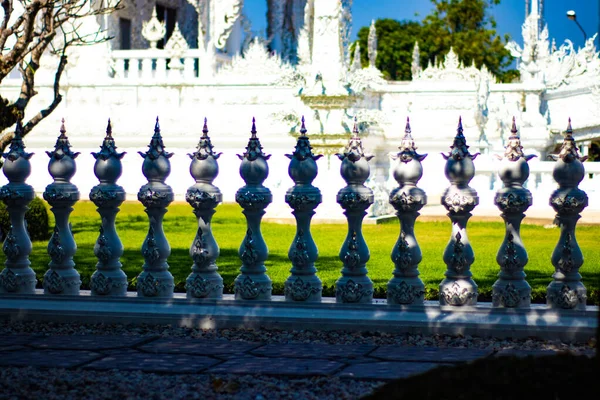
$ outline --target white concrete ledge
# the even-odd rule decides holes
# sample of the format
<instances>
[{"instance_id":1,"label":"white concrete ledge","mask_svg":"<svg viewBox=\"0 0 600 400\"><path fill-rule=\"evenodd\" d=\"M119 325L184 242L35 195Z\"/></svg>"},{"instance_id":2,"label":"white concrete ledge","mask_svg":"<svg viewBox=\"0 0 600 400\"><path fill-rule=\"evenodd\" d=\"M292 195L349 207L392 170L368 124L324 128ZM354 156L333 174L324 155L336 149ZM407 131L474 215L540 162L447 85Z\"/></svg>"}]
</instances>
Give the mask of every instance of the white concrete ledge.
<instances>
[{"instance_id":1,"label":"white concrete ledge","mask_svg":"<svg viewBox=\"0 0 600 400\"><path fill-rule=\"evenodd\" d=\"M534 305L529 309L493 309L490 303L482 303L474 307L440 307L437 302L428 302L423 306L406 306L388 305L385 300L376 300L371 304L337 304L333 298L324 298L323 303L288 303L280 296L274 296L272 301L235 301L232 295L227 295L221 300L187 300L184 294L177 294L172 298L139 298L132 292L123 298L90 296L89 291L83 291L80 296L46 296L39 290L35 295L1 295L0 300L0 319L25 321L30 320L64 322L142 324L166 324L207 329L236 327L278 329L303 329L404 332L408 333L466 335L503 338L537 337L543 339L559 339L565 341L587 341L594 336L597 328L598 306L588 306L586 311L562 310L550 310L544 305Z\"/></svg>"}]
</instances>

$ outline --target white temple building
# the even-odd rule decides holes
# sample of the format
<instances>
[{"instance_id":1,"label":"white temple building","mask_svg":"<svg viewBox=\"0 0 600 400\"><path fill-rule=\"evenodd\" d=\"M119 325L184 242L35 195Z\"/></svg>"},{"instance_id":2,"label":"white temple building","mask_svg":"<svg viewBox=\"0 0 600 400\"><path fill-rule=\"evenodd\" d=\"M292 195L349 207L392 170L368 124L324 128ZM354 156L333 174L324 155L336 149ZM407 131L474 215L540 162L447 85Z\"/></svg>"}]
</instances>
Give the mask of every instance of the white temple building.
<instances>
[{"instance_id":1,"label":"white temple building","mask_svg":"<svg viewBox=\"0 0 600 400\"><path fill-rule=\"evenodd\" d=\"M270 157L270 176L264 184L272 189L275 201L267 210L267 216L291 215L284 201L285 191L294 184L287 174L288 159L284 155L293 151L301 116L305 116L309 136L315 152L327 155L318 161L320 172L314 184L323 190L323 204L317 208L317 217L342 214L334 196L345 184L339 175L339 160L333 156L346 142L356 116L366 149L377 156L371 161L371 185L376 188L381 200L371 213L384 214L387 192L397 184L390 176L390 153L395 152L409 116L419 153L430 153L424 163L425 173L419 185L427 192L430 204L439 204L439 197L448 183L443 172L444 161L439 152L448 152L460 116L471 151L483 153L476 161L477 174L471 185L480 193L480 208L494 209L493 196L502 183L496 178L494 154L502 154L514 115L526 153L540 156L530 163L532 172L527 185L534 195L534 208L550 211L547 198L556 187L551 175L553 163L546 161L546 155L554 152L571 117L576 140L584 156L594 140L600 142L600 58L592 36L581 50L568 41L554 49L551 45L548 27L541 24L539 0L528 1L528 14L523 24L521 44L511 43L508 47L517 59L522 81L503 85L484 67L465 66L452 50L438 63L421 70L415 50L412 81L385 81L375 66L377 47L374 26L369 44L369 66L364 68L350 58L351 0L268 0L268 39L252 38L248 19L243 14L243 0L125 0L125 8L98 20L89 19L87 29L105 28L114 39L96 46L73 49L62 84L63 100L59 107L25 138L26 147L37 154L31 159L34 173L27 181L40 193L51 180L44 151L53 147L63 117L73 149L82 153L77 159L78 171L73 179L84 199L97 181L91 178L94 160L90 153L100 147L107 121L110 117L117 146L126 153L121 184L133 200L145 180L141 172L142 159L136 153L147 148L158 115L165 144L172 156L172 176L166 180L181 200L193 180L188 172L189 160L186 154L194 151L206 116L214 147L225 154L219 159L220 173L215 183L223 192L225 201L233 201L236 190L244 184L238 174L239 158L247 143L252 117L256 118L259 139ZM53 63L50 59L37 78L39 93L27 108L32 114L44 106L52 94ZM600 208L600 165L587 162L588 176L580 186L590 196L590 208ZM6 80L0 89L5 97L17 97L21 81Z\"/></svg>"}]
</instances>

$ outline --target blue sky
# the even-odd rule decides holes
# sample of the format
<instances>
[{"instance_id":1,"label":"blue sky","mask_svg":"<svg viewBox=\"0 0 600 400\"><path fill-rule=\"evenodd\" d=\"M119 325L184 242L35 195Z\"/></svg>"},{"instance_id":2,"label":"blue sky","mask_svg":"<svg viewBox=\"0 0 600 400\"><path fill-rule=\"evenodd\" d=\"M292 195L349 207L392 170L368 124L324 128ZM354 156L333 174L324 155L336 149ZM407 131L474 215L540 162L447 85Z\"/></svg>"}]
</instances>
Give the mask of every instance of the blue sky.
<instances>
[{"instance_id":1,"label":"blue sky","mask_svg":"<svg viewBox=\"0 0 600 400\"><path fill-rule=\"evenodd\" d=\"M550 38L555 38L558 46L567 38L575 43L575 48L583 46L584 36L574 21L569 20L565 15L568 10L576 10L577 20L589 38L598 31L599 21L599 6L600 0L545 0L544 7L544 16L549 29ZM386 18L391 18L399 20L420 20L432 10L431 0L354 0L352 8L353 14L353 39L357 38L355 33L362 27L370 24L371 19ZM497 32L502 35L508 33L514 41L522 44L521 33L521 26L524 20L525 6L525 0L501 0L501 5L491 7L491 13L497 21ZM264 34L266 27L266 0L244 0L244 11L252 22L253 30Z\"/></svg>"}]
</instances>

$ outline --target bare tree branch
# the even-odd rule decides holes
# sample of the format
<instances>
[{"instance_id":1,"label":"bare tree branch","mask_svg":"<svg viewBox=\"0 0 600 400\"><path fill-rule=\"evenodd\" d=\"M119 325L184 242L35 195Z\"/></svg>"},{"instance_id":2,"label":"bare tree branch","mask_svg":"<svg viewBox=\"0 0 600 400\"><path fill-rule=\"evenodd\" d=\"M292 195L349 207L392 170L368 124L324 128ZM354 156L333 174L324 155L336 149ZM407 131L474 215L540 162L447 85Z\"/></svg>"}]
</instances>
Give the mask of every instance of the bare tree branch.
<instances>
[{"instance_id":1,"label":"bare tree branch","mask_svg":"<svg viewBox=\"0 0 600 400\"><path fill-rule=\"evenodd\" d=\"M18 119L22 119L31 100L36 94L36 73L42 63L51 53L59 56L55 72L53 86L53 97L49 104L30 118L23 128L25 134L31 131L37 124L54 111L61 101L60 81L67 65L67 49L74 46L90 45L99 43L112 39L100 28L94 32L82 32L84 19L108 14L122 8L121 0L92 2L88 0L33 0L19 1L21 7L13 8L13 0L0 0L0 5L4 11L4 16L0 22L0 83L13 69L18 68L21 74L21 88L18 98L11 102L0 95L0 153L8 145L14 134L5 130L14 125Z\"/></svg>"}]
</instances>

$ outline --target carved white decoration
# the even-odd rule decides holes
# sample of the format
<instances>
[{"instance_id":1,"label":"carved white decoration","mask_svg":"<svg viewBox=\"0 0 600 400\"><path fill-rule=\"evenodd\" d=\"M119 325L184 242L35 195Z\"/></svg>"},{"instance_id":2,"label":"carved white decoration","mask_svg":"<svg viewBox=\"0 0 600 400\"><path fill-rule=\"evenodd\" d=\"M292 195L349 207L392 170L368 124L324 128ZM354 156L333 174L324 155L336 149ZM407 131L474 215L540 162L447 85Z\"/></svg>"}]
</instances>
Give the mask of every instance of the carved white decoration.
<instances>
[{"instance_id":1,"label":"carved white decoration","mask_svg":"<svg viewBox=\"0 0 600 400\"><path fill-rule=\"evenodd\" d=\"M477 88L476 105L474 118L479 132L479 137L480 147L484 144L489 144L485 133L485 129L488 122L488 100L490 93L490 75L485 65L483 65L477 80L476 81Z\"/></svg>"},{"instance_id":2,"label":"carved white decoration","mask_svg":"<svg viewBox=\"0 0 600 400\"><path fill-rule=\"evenodd\" d=\"M353 92L358 93L364 91L365 89L380 90L381 88L386 82L383 78L381 71L376 68L369 66L369 67L356 70L351 72L349 76L349 80L350 86Z\"/></svg>"},{"instance_id":3,"label":"carved white decoration","mask_svg":"<svg viewBox=\"0 0 600 400\"><path fill-rule=\"evenodd\" d=\"M246 50L243 55L234 56L230 65L224 66L219 72L216 77L217 82L231 84L278 84L286 86L295 86L301 84L301 78L292 66L287 63L283 62L278 54L270 54L264 43L257 38L255 38Z\"/></svg>"},{"instance_id":4,"label":"carved white decoration","mask_svg":"<svg viewBox=\"0 0 600 400\"><path fill-rule=\"evenodd\" d=\"M171 57L176 57L180 58L189 48L186 40L183 36L179 28L178 22L176 23L172 34L165 46L165 48L168 52Z\"/></svg>"},{"instance_id":5,"label":"carved white decoration","mask_svg":"<svg viewBox=\"0 0 600 400\"><path fill-rule=\"evenodd\" d=\"M164 22L160 22L157 17L157 13L156 8L154 8L152 14L150 21L143 22L142 32L142 36L150 43L150 48L155 49L158 41L164 38L166 31L166 27Z\"/></svg>"},{"instance_id":6,"label":"carved white decoration","mask_svg":"<svg viewBox=\"0 0 600 400\"><path fill-rule=\"evenodd\" d=\"M432 66L430 61L426 70L420 72L416 77L413 77L413 81L436 81L463 82L465 81L476 82L480 79L480 75L483 74L489 75L489 79L494 83L497 79L486 69L479 70L473 65L469 67L465 67L459 60L452 47L449 51L445 56L444 63L440 66Z\"/></svg>"},{"instance_id":7,"label":"carved white decoration","mask_svg":"<svg viewBox=\"0 0 600 400\"><path fill-rule=\"evenodd\" d=\"M543 65L545 85L550 89L554 89L564 85L578 83L597 82L600 77L600 56L594 44L597 35L594 36L586 40L584 48L575 51L572 42L568 40L549 56Z\"/></svg>"},{"instance_id":8,"label":"carved white decoration","mask_svg":"<svg viewBox=\"0 0 600 400\"><path fill-rule=\"evenodd\" d=\"M369 30L368 39L368 52L369 66L376 67L377 49L377 36L375 24L375 20L372 20Z\"/></svg>"},{"instance_id":9,"label":"carved white decoration","mask_svg":"<svg viewBox=\"0 0 600 400\"><path fill-rule=\"evenodd\" d=\"M539 24L540 17L538 13L537 3L535 0L532 6L531 13L527 16L522 26L523 48L513 41L509 42L506 47L514 58L520 59L519 68L522 82L541 82L543 79L541 65L545 63L550 53L547 26L540 31Z\"/></svg>"},{"instance_id":10,"label":"carved white decoration","mask_svg":"<svg viewBox=\"0 0 600 400\"><path fill-rule=\"evenodd\" d=\"M422 70L421 66L420 65L420 53L419 48L418 41L415 41L415 44L413 50L412 56L411 71L411 75L413 79L419 75Z\"/></svg>"},{"instance_id":11,"label":"carved white decoration","mask_svg":"<svg viewBox=\"0 0 600 400\"><path fill-rule=\"evenodd\" d=\"M362 69L360 45L360 44L357 40L355 48L352 62L350 68L351 73L355 73L357 71Z\"/></svg>"},{"instance_id":12,"label":"carved white decoration","mask_svg":"<svg viewBox=\"0 0 600 400\"><path fill-rule=\"evenodd\" d=\"M214 18L212 18L211 23L214 24L213 31L213 39L215 47L220 50L224 49L227 43L227 40L233 29L234 25L240 16L241 14L243 4L243 0L219 0L214 2Z\"/></svg>"}]
</instances>

